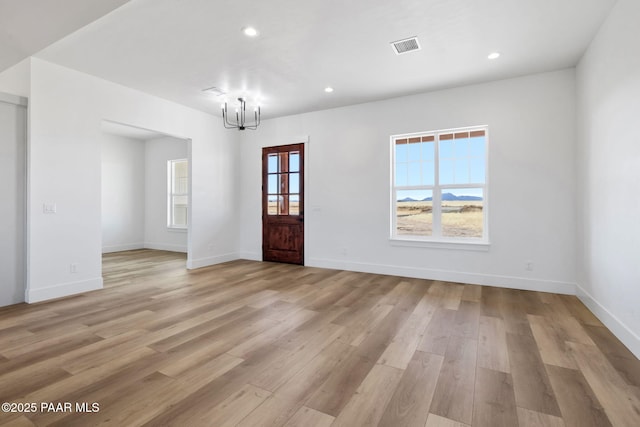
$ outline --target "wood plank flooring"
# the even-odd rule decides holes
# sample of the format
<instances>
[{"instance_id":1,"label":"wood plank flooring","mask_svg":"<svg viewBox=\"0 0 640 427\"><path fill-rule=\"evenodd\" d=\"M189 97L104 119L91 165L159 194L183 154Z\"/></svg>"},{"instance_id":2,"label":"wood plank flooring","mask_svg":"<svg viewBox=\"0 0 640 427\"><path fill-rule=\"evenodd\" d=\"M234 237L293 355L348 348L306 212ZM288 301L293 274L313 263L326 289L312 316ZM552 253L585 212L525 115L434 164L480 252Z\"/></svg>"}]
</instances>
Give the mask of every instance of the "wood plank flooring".
<instances>
[{"instance_id":1,"label":"wood plank flooring","mask_svg":"<svg viewBox=\"0 0 640 427\"><path fill-rule=\"evenodd\" d=\"M268 263L237 261L187 272L184 255L158 251L141 250L104 255L105 289L36 305L23 304L0 309L0 402L38 404L35 411L0 412L0 426L377 426L503 426L513 427L564 426L640 426L640 363L575 297L506 289ZM73 403L73 410L42 410L41 403ZM75 403L99 404L98 412L76 411Z\"/></svg>"}]
</instances>

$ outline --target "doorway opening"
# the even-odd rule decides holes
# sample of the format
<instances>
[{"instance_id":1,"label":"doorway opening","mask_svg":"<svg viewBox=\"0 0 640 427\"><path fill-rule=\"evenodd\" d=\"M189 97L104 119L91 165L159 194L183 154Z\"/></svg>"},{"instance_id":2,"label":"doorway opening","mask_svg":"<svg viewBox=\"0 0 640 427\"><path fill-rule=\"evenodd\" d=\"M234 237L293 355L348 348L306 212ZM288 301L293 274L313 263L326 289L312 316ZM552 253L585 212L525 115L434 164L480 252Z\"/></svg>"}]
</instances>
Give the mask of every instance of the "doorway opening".
<instances>
[{"instance_id":1,"label":"doorway opening","mask_svg":"<svg viewBox=\"0 0 640 427\"><path fill-rule=\"evenodd\" d=\"M26 207L27 197L27 99L20 97L0 92L0 181L3 185L3 201L0 206L0 307L25 302L26 276L26 249L27 245L26 218L28 211Z\"/></svg>"},{"instance_id":2,"label":"doorway opening","mask_svg":"<svg viewBox=\"0 0 640 427\"><path fill-rule=\"evenodd\" d=\"M169 135L156 131L104 120L101 125L102 134L101 147L101 213L102 235L103 270L107 253L110 259L117 259L116 253L126 256L131 255L132 261L151 250L177 254L177 260L183 259L186 270L186 255L189 251L190 207L190 140ZM132 263L131 268L137 267Z\"/></svg>"}]
</instances>

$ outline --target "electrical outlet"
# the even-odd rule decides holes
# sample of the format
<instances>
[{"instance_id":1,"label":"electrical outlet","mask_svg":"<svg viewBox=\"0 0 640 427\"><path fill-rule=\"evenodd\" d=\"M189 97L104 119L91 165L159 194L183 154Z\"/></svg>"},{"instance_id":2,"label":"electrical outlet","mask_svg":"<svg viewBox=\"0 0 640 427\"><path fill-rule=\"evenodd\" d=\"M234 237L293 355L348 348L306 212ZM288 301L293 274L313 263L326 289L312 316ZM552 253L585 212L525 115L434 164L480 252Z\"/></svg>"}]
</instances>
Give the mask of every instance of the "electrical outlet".
<instances>
[{"instance_id":1,"label":"electrical outlet","mask_svg":"<svg viewBox=\"0 0 640 427\"><path fill-rule=\"evenodd\" d=\"M526 271L533 271L533 262L531 261L526 261L525 263L525 267Z\"/></svg>"},{"instance_id":2,"label":"electrical outlet","mask_svg":"<svg viewBox=\"0 0 640 427\"><path fill-rule=\"evenodd\" d=\"M57 210L56 204L54 203L44 203L43 206L43 213L48 214L55 214Z\"/></svg>"},{"instance_id":3,"label":"electrical outlet","mask_svg":"<svg viewBox=\"0 0 640 427\"><path fill-rule=\"evenodd\" d=\"M69 266L70 273L74 274L77 273L77 264L73 263Z\"/></svg>"}]
</instances>

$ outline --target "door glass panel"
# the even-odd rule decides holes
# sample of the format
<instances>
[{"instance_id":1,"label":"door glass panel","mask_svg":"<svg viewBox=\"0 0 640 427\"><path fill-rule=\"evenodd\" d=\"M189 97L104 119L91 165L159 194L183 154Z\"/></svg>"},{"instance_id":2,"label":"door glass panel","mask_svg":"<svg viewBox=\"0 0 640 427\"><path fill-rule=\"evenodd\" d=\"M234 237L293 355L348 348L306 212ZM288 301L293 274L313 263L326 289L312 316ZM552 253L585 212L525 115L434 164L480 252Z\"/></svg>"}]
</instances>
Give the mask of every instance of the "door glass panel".
<instances>
[{"instance_id":1,"label":"door glass panel","mask_svg":"<svg viewBox=\"0 0 640 427\"><path fill-rule=\"evenodd\" d=\"M299 215L300 213L300 198L298 194L291 194L290 197L289 211L289 215Z\"/></svg>"},{"instance_id":2,"label":"door glass panel","mask_svg":"<svg viewBox=\"0 0 640 427\"><path fill-rule=\"evenodd\" d=\"M283 216L292 215L300 215L301 169L301 155L300 151L293 151L291 152L272 153L267 155L266 193L267 201L267 215L273 215Z\"/></svg>"},{"instance_id":3,"label":"door glass panel","mask_svg":"<svg viewBox=\"0 0 640 427\"><path fill-rule=\"evenodd\" d=\"M300 156L298 152L292 152L290 153L289 162L289 171L292 172L299 172L299 168Z\"/></svg>"},{"instance_id":4,"label":"door glass panel","mask_svg":"<svg viewBox=\"0 0 640 427\"><path fill-rule=\"evenodd\" d=\"M268 175L268 194L277 194L278 192L278 175L274 174L270 175Z\"/></svg>"},{"instance_id":5,"label":"door glass panel","mask_svg":"<svg viewBox=\"0 0 640 427\"><path fill-rule=\"evenodd\" d=\"M274 173L278 172L278 155L276 154L269 154L268 157L268 173Z\"/></svg>"},{"instance_id":6,"label":"door glass panel","mask_svg":"<svg viewBox=\"0 0 640 427\"><path fill-rule=\"evenodd\" d=\"M299 173L292 173L290 174L289 175L289 193L299 193L300 191L300 186Z\"/></svg>"},{"instance_id":7,"label":"door glass panel","mask_svg":"<svg viewBox=\"0 0 640 427\"><path fill-rule=\"evenodd\" d=\"M269 195L268 198L268 207L267 211L268 215L277 215L278 213L278 196L274 195Z\"/></svg>"}]
</instances>

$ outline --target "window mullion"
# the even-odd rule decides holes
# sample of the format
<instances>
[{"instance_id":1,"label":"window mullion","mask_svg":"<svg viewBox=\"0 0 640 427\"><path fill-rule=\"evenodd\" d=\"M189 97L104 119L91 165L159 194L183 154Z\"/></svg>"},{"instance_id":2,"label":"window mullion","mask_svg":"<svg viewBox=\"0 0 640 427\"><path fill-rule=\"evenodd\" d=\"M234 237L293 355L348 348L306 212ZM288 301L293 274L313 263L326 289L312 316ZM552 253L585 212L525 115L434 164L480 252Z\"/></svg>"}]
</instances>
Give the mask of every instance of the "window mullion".
<instances>
[{"instance_id":1,"label":"window mullion","mask_svg":"<svg viewBox=\"0 0 640 427\"><path fill-rule=\"evenodd\" d=\"M432 195L432 220L433 224L432 227L432 234L434 238L439 238L441 235L441 197L439 173L440 168L439 145L439 139L440 135L439 132L436 136L434 143L434 189Z\"/></svg>"}]
</instances>

